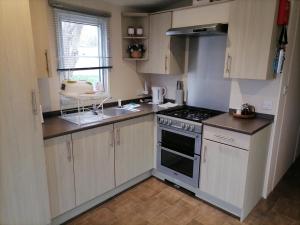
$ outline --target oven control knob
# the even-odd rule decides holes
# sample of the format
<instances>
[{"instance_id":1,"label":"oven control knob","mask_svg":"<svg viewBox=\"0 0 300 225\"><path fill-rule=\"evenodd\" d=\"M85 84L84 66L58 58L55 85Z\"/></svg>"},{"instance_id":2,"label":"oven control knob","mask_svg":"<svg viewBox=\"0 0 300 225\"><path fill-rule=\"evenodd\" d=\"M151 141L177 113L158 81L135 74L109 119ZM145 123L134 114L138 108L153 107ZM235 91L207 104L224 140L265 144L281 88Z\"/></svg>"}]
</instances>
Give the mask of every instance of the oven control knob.
<instances>
[{"instance_id":1,"label":"oven control knob","mask_svg":"<svg viewBox=\"0 0 300 225\"><path fill-rule=\"evenodd\" d=\"M188 124L185 125L185 130L188 130L190 127L190 125Z\"/></svg>"},{"instance_id":2,"label":"oven control knob","mask_svg":"<svg viewBox=\"0 0 300 225\"><path fill-rule=\"evenodd\" d=\"M167 125L171 125L172 124L172 120L168 120Z\"/></svg>"},{"instance_id":3,"label":"oven control knob","mask_svg":"<svg viewBox=\"0 0 300 225\"><path fill-rule=\"evenodd\" d=\"M185 129L184 128L185 124L183 123L181 123L181 128Z\"/></svg>"}]
</instances>

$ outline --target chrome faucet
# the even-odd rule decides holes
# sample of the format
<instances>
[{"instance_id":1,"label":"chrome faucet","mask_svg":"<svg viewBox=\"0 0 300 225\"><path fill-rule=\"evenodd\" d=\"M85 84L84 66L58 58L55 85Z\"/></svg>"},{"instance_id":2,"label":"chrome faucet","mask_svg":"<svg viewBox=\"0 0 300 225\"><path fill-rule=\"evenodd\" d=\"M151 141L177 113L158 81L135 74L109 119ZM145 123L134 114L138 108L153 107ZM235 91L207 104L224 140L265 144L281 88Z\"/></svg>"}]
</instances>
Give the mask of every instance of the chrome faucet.
<instances>
[{"instance_id":1,"label":"chrome faucet","mask_svg":"<svg viewBox=\"0 0 300 225\"><path fill-rule=\"evenodd\" d=\"M110 96L108 97L107 97L96 107L94 109L93 111L96 112L94 111L99 110L101 107L101 112L103 116L103 106L105 102L113 98ZM96 108L96 110L95 109Z\"/></svg>"}]
</instances>

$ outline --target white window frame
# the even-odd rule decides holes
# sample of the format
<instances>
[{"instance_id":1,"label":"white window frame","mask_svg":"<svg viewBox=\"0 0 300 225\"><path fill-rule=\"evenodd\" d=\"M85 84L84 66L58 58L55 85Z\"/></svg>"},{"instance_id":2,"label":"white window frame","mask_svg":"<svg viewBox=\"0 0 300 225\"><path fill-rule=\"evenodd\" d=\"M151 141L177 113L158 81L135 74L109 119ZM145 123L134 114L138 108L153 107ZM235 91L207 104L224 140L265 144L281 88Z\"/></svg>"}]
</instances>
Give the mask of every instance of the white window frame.
<instances>
[{"instance_id":1,"label":"white window frame","mask_svg":"<svg viewBox=\"0 0 300 225\"><path fill-rule=\"evenodd\" d=\"M59 56L63 56L63 43L58 37L62 37L62 22L66 21L67 22L77 23L87 25L97 26L98 28L99 46L98 51L99 49L99 65L101 65L101 58L110 56L109 51L109 27L108 23L109 18L104 17L100 17L81 13L59 9L55 9L55 22L56 26L55 28L57 33L57 41L58 61L58 65L62 65ZM109 95L110 91L109 84L109 69L99 69L99 81L102 81L103 86L105 94ZM68 71L60 73L63 75L63 79L68 79ZM101 28L103 32L101 32Z\"/></svg>"}]
</instances>

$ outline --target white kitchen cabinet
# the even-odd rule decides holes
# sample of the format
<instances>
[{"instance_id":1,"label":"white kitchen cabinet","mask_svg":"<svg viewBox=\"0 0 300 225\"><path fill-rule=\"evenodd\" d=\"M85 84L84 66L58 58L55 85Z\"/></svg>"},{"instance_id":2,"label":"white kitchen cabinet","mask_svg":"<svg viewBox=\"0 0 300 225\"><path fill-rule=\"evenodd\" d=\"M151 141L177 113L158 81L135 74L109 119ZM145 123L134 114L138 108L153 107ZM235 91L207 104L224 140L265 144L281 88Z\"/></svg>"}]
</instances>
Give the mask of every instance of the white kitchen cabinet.
<instances>
[{"instance_id":1,"label":"white kitchen cabinet","mask_svg":"<svg viewBox=\"0 0 300 225\"><path fill-rule=\"evenodd\" d=\"M129 120L115 124L115 168L116 186L120 185L141 174L152 169L153 167L154 144L153 141L153 114L148 116L140 117L135 119Z\"/></svg>"},{"instance_id":2,"label":"white kitchen cabinet","mask_svg":"<svg viewBox=\"0 0 300 225\"><path fill-rule=\"evenodd\" d=\"M0 50L0 101L1 105L0 130L0 166L1 170L0 181L0 224L10 225L13 224L22 224L39 225L50 224L50 215L45 160L45 155L43 149L42 129L38 107L39 103L37 93L37 81L34 75L36 70L35 66L33 41L29 5L28 0L1 0L0 3Z\"/></svg>"},{"instance_id":3,"label":"white kitchen cabinet","mask_svg":"<svg viewBox=\"0 0 300 225\"><path fill-rule=\"evenodd\" d=\"M243 199L243 192L245 183L246 173L246 168L248 157L248 152L244 150L204 139L203 142L203 152L201 166L201 180L200 187L201 185L201 190L217 198L227 202L240 208L242 207Z\"/></svg>"},{"instance_id":4,"label":"white kitchen cabinet","mask_svg":"<svg viewBox=\"0 0 300 225\"><path fill-rule=\"evenodd\" d=\"M252 135L249 135L205 125L203 131L203 142L201 154L200 183L200 191L197 196L217 206L238 216L243 220L255 206L262 197L266 160L270 134L270 125Z\"/></svg>"},{"instance_id":5,"label":"white kitchen cabinet","mask_svg":"<svg viewBox=\"0 0 300 225\"><path fill-rule=\"evenodd\" d=\"M76 197L76 205L79 205L100 195L114 188L115 187L114 176L114 141L113 124L80 132L72 134L73 146L74 166Z\"/></svg>"},{"instance_id":6,"label":"white kitchen cabinet","mask_svg":"<svg viewBox=\"0 0 300 225\"><path fill-rule=\"evenodd\" d=\"M185 56L185 39L180 37L171 37L166 35L166 31L171 28L172 24L172 12L163 12L165 13L152 14L149 18L150 24L149 39L148 56L148 60L142 61L137 62L137 72L141 73L158 74L182 74L184 70Z\"/></svg>"},{"instance_id":7,"label":"white kitchen cabinet","mask_svg":"<svg viewBox=\"0 0 300 225\"><path fill-rule=\"evenodd\" d=\"M48 184L50 203L51 219L75 207L75 189L74 182L73 161L72 144L71 135L64 136L53 138L45 141L45 149L47 172Z\"/></svg>"},{"instance_id":8,"label":"white kitchen cabinet","mask_svg":"<svg viewBox=\"0 0 300 225\"><path fill-rule=\"evenodd\" d=\"M245 0L237 0L230 3L229 25L225 64L224 69L224 77L227 78L254 79L262 80L273 79L274 75L272 69L272 64L275 54L277 35L277 30L276 21L278 0L253 0L249 1Z\"/></svg>"},{"instance_id":9,"label":"white kitchen cabinet","mask_svg":"<svg viewBox=\"0 0 300 225\"><path fill-rule=\"evenodd\" d=\"M111 197L120 191L120 188L124 190L135 183L132 179L142 175L148 177L144 173L149 171L153 168L154 148L153 114L117 123L86 130L67 135L49 139L44 141L45 147L47 171L48 185L50 200L51 217L58 221L65 220L70 214L73 216L95 205L100 203L109 196ZM126 183L128 181L134 182L132 183ZM126 184L122 187L119 185Z\"/></svg>"},{"instance_id":10,"label":"white kitchen cabinet","mask_svg":"<svg viewBox=\"0 0 300 225\"><path fill-rule=\"evenodd\" d=\"M54 28L54 24L53 17L51 9L48 4L48 0L29 0L30 6L30 11L34 44L36 60L37 74L37 78L51 77L55 69L53 64L55 60L53 60L55 57L55 47Z\"/></svg>"},{"instance_id":11,"label":"white kitchen cabinet","mask_svg":"<svg viewBox=\"0 0 300 225\"><path fill-rule=\"evenodd\" d=\"M215 4L204 6L190 8L179 10L175 10L173 13L172 28L186 27L191 26L204 25L216 23L222 23L227 24L229 19L229 10L231 2L226 2L219 4Z\"/></svg>"}]
</instances>

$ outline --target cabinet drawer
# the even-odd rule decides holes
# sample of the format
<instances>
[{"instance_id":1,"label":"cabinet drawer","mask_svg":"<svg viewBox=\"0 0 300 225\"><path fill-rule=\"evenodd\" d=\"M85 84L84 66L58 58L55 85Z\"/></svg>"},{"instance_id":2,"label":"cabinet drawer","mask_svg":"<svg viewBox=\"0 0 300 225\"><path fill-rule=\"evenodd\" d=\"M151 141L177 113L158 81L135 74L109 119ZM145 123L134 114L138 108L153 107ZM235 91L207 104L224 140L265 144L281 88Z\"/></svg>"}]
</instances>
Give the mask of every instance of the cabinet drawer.
<instances>
[{"instance_id":1,"label":"cabinet drawer","mask_svg":"<svg viewBox=\"0 0 300 225\"><path fill-rule=\"evenodd\" d=\"M227 130L208 126L204 126L203 134L203 138L221 143L222 143L240 148L248 150L250 149L250 140L251 136L249 135L244 134Z\"/></svg>"}]
</instances>

